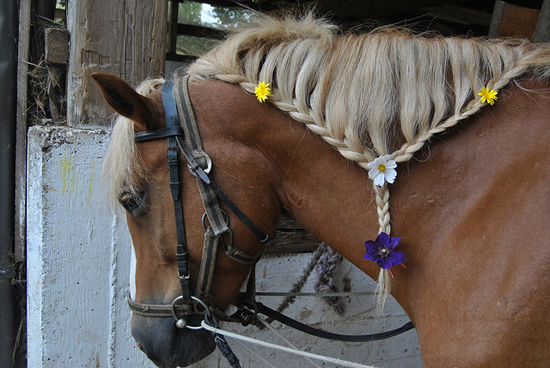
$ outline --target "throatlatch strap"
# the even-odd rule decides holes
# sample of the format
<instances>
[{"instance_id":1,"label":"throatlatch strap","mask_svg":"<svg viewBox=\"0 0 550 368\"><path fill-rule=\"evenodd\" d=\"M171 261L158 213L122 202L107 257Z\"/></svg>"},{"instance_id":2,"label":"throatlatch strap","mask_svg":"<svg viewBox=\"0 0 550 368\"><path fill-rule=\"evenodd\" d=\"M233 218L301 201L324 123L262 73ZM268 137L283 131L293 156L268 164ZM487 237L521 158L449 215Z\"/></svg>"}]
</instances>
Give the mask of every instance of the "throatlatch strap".
<instances>
[{"instance_id":1,"label":"throatlatch strap","mask_svg":"<svg viewBox=\"0 0 550 368\"><path fill-rule=\"evenodd\" d=\"M182 127L184 131L185 142L187 148L195 159L206 156L202 146L200 134L196 123L188 92L188 82L189 76L185 76L177 81L174 91L177 106ZM211 227L216 235L222 234L228 231L229 227L225 220L217 201L217 197L204 182L197 176L197 181L203 202L204 207Z\"/></svg>"},{"instance_id":2,"label":"throatlatch strap","mask_svg":"<svg viewBox=\"0 0 550 368\"><path fill-rule=\"evenodd\" d=\"M209 222L209 224L216 236L220 236L229 231L229 227L228 220L219 206L218 198L223 200L228 206L239 218L249 228L259 237L262 242L268 240L269 236L258 229L227 197L206 175L196 175L199 190ZM177 81L174 90L174 94L176 98L176 102L186 142L185 147L181 149L193 150L190 155L197 159L206 155L202 148L199 130L197 126L188 92L188 81L189 77L185 76ZM226 246L224 250L227 256L234 261L245 264L250 264L254 263L257 257L233 245L232 240ZM201 166L197 170L202 171Z\"/></svg>"}]
</instances>

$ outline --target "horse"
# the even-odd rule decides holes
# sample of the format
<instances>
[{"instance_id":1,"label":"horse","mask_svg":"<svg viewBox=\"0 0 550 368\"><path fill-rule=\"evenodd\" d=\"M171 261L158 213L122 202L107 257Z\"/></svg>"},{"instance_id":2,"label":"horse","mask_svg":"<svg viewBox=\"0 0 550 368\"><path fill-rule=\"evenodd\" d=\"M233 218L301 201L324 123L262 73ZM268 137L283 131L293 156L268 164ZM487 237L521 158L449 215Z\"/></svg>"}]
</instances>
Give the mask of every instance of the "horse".
<instances>
[{"instance_id":1,"label":"horse","mask_svg":"<svg viewBox=\"0 0 550 368\"><path fill-rule=\"evenodd\" d=\"M290 217L380 284L381 304L389 291L410 317L417 331L424 367L547 367L550 361L550 257L548 215L550 207L550 153L549 104L550 47L519 40L499 40L419 35L403 29L382 28L363 35L342 33L327 21L308 15L304 17L262 17L253 25L239 30L188 67L184 75L175 75L172 93L164 79L148 80L135 90L118 77L100 72L93 75L107 102L120 116L114 128L105 166L113 199L125 207L135 258L129 302L134 303L131 331L139 347L160 367L186 366L209 355L215 347L213 335L203 329L188 329L183 326L198 326L205 310L224 311L235 300L255 260L261 255L265 240L274 236L281 213ZM211 180L229 201L216 201L228 231L219 234L212 273L204 300L192 303L198 289L203 288L201 261L205 231L216 219L205 213L199 182ZM178 123L172 124L162 95L174 96L179 114L193 115L208 162L194 163L189 141L170 144L170 131L183 139ZM139 313L139 305L180 305L182 294L190 292L183 305L193 305L184 321L177 315L152 317ZM167 164L174 152L184 155L199 171L185 171L187 163ZM403 255L391 270L385 262L395 246ZM181 182L181 208L173 210L175 182ZM183 259L178 231L185 233L187 258ZM378 244L377 259L369 260L368 244ZM391 248L372 240L384 233ZM180 169L179 179L171 178L173 166ZM175 222L185 219L182 231ZM229 253L248 256L243 261Z\"/></svg>"}]
</instances>

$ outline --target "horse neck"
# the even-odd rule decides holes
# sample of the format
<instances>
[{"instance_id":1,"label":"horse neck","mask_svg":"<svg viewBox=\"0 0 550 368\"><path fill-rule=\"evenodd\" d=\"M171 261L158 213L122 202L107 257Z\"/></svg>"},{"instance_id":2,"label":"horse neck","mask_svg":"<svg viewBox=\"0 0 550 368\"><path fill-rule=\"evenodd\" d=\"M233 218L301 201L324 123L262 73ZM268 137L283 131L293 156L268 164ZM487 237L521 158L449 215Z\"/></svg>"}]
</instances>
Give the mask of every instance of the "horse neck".
<instances>
[{"instance_id":1,"label":"horse neck","mask_svg":"<svg viewBox=\"0 0 550 368\"><path fill-rule=\"evenodd\" d=\"M392 267L396 280L393 294L407 312L411 312L411 300L415 301L414 309L425 311L430 308L434 289L444 290L452 285L463 286L475 281L474 274L488 286L504 282L497 270L481 275L471 271L485 269L487 261L478 255L480 249L491 254L492 259L503 263L514 262L514 245L529 237L529 252L540 252L535 240L543 234L548 234L542 201L548 202L547 179L550 174L547 117L550 110L547 94L530 92L530 88L541 88L540 84L524 81L525 90L512 85L501 98L498 105L487 108L457 129L431 144L424 157L399 166L397 180L391 186L392 236L403 237L398 249L405 254L407 269ZM284 138L292 149L279 166L285 175L280 196L285 209L299 223L371 277L376 278L379 269L363 259L364 241L375 239L378 229L378 215L371 182L366 172L353 163L344 160L337 152L299 124L286 122L273 130L282 132L284 126L291 126ZM524 230L525 225L534 230L527 235ZM529 122L529 129L525 131L525 122ZM515 175L520 168L526 172ZM464 297L476 297L465 293Z\"/></svg>"},{"instance_id":2,"label":"horse neck","mask_svg":"<svg viewBox=\"0 0 550 368\"><path fill-rule=\"evenodd\" d=\"M426 162L412 161L398 168L398 180L391 187L392 235L403 237L398 249L405 254L407 269L395 266L392 271L399 282L395 284L393 295L405 308L410 298L429 291L428 283L456 282L457 274L469 275L463 272L466 267L474 267L484 261L477 258L475 250L460 255L460 262L450 263L448 255L457 251L461 239L468 238L473 246L482 240L492 244L487 238L489 234L471 239L471 219L475 218L475 228L490 227L496 217L509 213L506 202L520 195L521 191L507 191L501 209L477 215L479 206L488 203L497 203L490 195L511 186L510 175L500 175L514 170L513 163L524 157L527 161L532 152L540 160L547 146L532 142L547 142L537 137L546 137L548 132L538 114L547 114L537 106L546 106L545 98L527 94L514 87L511 96L503 96L498 106L486 111L462 128L460 133L445 141L434 142L430 147L431 157ZM365 171L343 157L319 137L269 104L261 104L239 87L225 83L208 81L202 84L192 96L198 116L215 123L204 139L217 134L220 146L220 168L230 164L234 158L221 150L235 143L254 153L251 157L261 157L253 163L272 166L263 180L268 181L273 195L284 212L371 277L376 278L379 269L372 262L364 260L364 241L376 239L378 228L378 216L370 179ZM515 106L530 106L522 110L532 124L531 129L518 135L522 120L508 118L516 113ZM502 228L490 234L496 245L504 234L515 240L513 229ZM514 216L526 215L533 221L529 211L515 211ZM517 202L530 204L522 197ZM250 178L238 185L250 184ZM257 216L267 216L264 211Z\"/></svg>"},{"instance_id":3,"label":"horse neck","mask_svg":"<svg viewBox=\"0 0 550 368\"><path fill-rule=\"evenodd\" d=\"M365 248L363 244L366 240L374 240L378 233L378 223L377 208L368 174L356 164L345 159L334 149L300 123L289 122L287 117L284 125L286 129L283 139L287 146L284 152L277 152L275 145L271 152L278 157L272 159L277 162L281 175L281 184L279 188L279 196L284 212L294 219L303 227L335 250L340 254L375 279L377 271L372 267L372 263L364 260ZM277 128L278 123L274 122L274 132L283 130Z\"/></svg>"},{"instance_id":4,"label":"horse neck","mask_svg":"<svg viewBox=\"0 0 550 368\"><path fill-rule=\"evenodd\" d=\"M335 150L303 125L292 120L286 115L268 103L261 104L252 96L237 86L217 81L191 81L190 88L192 101L207 152L213 156L219 156L216 166L221 169L235 165L236 157L248 155L247 151L254 150L254 162L248 162L241 170L251 170L251 166L271 165L267 172L274 173L262 179L269 182L281 210L292 217L302 226L370 275L376 277L372 264L363 259L365 241L376 238L378 228L377 224L376 205L373 199L371 184L367 173L355 164L345 159ZM243 154L238 153L235 142L239 142ZM227 147L236 148L230 154ZM251 184L250 177L246 185ZM216 149L221 153L216 155Z\"/></svg>"}]
</instances>

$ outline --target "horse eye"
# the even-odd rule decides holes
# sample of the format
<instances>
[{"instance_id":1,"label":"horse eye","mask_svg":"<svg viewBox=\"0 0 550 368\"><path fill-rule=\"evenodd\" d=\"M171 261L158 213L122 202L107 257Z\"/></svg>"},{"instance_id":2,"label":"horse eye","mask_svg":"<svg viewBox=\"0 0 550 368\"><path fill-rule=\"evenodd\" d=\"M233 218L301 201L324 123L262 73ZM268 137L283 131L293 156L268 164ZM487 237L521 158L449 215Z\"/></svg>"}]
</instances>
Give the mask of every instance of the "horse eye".
<instances>
[{"instance_id":1,"label":"horse eye","mask_svg":"<svg viewBox=\"0 0 550 368\"><path fill-rule=\"evenodd\" d=\"M127 192L122 193L119 197L119 202L123 207L127 211L133 216L137 216L144 208L145 203L144 198L145 193L146 192L142 191L137 193Z\"/></svg>"}]
</instances>

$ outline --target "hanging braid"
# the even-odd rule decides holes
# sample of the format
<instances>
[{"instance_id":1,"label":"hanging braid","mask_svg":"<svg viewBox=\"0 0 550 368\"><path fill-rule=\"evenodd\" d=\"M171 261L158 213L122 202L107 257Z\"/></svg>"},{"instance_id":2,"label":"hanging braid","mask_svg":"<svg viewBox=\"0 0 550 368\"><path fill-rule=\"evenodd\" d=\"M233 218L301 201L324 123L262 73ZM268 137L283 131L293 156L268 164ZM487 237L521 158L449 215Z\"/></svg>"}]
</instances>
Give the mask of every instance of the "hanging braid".
<instances>
[{"instance_id":1,"label":"hanging braid","mask_svg":"<svg viewBox=\"0 0 550 368\"><path fill-rule=\"evenodd\" d=\"M290 17L279 19L260 15L256 24L236 32L189 67L188 73L198 79L216 79L239 85L251 94L260 81L271 83L272 93L268 101L321 137L344 157L355 162L364 169L376 158L386 154L399 163L407 162L435 135L445 131L477 112L487 104L480 102L477 94L483 86L499 91L514 80L527 76L545 79L550 76L550 46L546 44L534 45L524 40L487 40L460 38L426 37L403 30L383 28L364 35L341 35L335 26L308 14L300 19ZM379 232L391 233L389 191L386 184L382 187L374 186L379 218ZM383 305L390 289L388 271L381 270L379 281L379 304Z\"/></svg>"}]
</instances>

